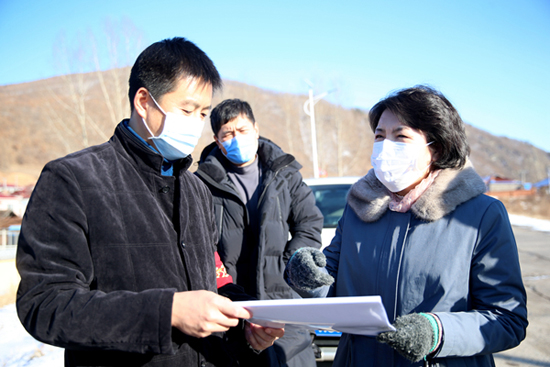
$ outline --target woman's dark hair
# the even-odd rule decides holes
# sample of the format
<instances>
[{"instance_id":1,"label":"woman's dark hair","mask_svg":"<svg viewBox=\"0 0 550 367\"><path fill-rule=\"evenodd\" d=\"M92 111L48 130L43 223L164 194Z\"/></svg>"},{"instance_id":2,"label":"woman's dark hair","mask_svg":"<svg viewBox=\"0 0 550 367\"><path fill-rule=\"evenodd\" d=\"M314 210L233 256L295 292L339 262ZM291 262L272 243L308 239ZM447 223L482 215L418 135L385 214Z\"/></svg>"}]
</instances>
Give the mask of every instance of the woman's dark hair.
<instances>
[{"instance_id":1,"label":"woman's dark hair","mask_svg":"<svg viewBox=\"0 0 550 367\"><path fill-rule=\"evenodd\" d=\"M250 105L245 101L238 99L226 99L220 103L211 111L210 118L212 130L215 136L217 135L223 125L232 120L242 115L252 122L252 124L255 124L254 116Z\"/></svg>"},{"instance_id":2,"label":"woman's dark hair","mask_svg":"<svg viewBox=\"0 0 550 367\"><path fill-rule=\"evenodd\" d=\"M438 160L432 164L433 169L456 168L463 168L471 151L467 141L464 124L458 113L451 103L439 92L428 86L421 85L410 88L400 90L392 93L387 97L376 104L369 112L369 120L373 133L378 125L380 117L386 109L393 113L401 123L414 129L422 131L426 136L428 142L433 142L432 146L438 154Z\"/></svg>"},{"instance_id":3,"label":"woman's dark hair","mask_svg":"<svg viewBox=\"0 0 550 367\"><path fill-rule=\"evenodd\" d=\"M144 87L158 100L165 94L175 89L179 80L186 77L190 77L212 85L214 91L222 87L221 78L214 64L208 56L192 42L180 37L170 38L155 43L146 48L138 57L131 70L129 81L129 90L128 94L132 111L134 107L133 101L138 89Z\"/></svg>"}]
</instances>

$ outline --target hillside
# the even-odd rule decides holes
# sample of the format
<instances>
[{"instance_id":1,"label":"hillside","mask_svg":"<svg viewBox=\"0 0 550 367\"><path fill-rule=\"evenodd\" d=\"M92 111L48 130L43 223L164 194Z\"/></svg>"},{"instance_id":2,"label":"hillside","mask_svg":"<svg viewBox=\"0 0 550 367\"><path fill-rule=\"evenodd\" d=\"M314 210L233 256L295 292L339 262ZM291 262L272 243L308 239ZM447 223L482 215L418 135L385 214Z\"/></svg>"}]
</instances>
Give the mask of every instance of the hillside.
<instances>
[{"instance_id":1,"label":"hillside","mask_svg":"<svg viewBox=\"0 0 550 367\"><path fill-rule=\"evenodd\" d=\"M107 140L120 120L130 114L126 93L129 68L84 74L77 74L14 85L0 86L0 180L19 180L19 184L35 180L44 164L49 161L90 145L98 144ZM304 167L301 173L306 177L312 176L310 119L302 110L307 95L277 93L233 81L225 81L224 90L214 96L214 105L226 98L239 98L249 101L253 109L262 135L276 142L286 151L293 154ZM368 110L346 109L321 100L315 107L317 136L320 168L327 172L327 176L364 175L370 167L370 156L373 136L368 125ZM536 182L546 177L546 167L550 167L550 154L523 142L493 135L468 125L467 134L472 150L471 159L480 175L498 175L516 179L524 178L528 182ZM212 141L212 132L208 123L194 155L197 159L201 149Z\"/></svg>"}]
</instances>

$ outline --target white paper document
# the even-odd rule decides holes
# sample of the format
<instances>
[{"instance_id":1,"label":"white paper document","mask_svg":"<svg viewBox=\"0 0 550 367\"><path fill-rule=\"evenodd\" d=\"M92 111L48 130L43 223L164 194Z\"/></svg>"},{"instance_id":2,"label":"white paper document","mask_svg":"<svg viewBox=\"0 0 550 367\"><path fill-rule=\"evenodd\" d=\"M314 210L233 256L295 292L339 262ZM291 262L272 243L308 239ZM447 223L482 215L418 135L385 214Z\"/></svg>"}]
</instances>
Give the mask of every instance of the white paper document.
<instances>
[{"instance_id":1,"label":"white paper document","mask_svg":"<svg viewBox=\"0 0 550 367\"><path fill-rule=\"evenodd\" d=\"M288 324L300 326L311 329L331 330L360 335L376 335L382 332L396 330L389 322L380 296L361 296L357 297L339 297L321 298L250 301L234 302L252 312L253 316L249 321L263 326L276 327L283 327Z\"/></svg>"}]
</instances>

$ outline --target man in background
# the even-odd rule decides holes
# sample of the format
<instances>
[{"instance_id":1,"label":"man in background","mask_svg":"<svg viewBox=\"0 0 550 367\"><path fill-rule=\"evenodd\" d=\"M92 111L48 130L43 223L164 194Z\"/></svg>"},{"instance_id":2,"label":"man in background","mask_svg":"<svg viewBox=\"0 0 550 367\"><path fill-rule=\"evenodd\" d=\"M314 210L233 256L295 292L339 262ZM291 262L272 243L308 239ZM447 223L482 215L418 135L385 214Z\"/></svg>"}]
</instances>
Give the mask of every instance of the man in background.
<instances>
[{"instance_id":1,"label":"man in background","mask_svg":"<svg viewBox=\"0 0 550 367\"><path fill-rule=\"evenodd\" d=\"M234 356L229 353L222 333L237 324L240 318L250 318L249 312L216 293L216 275L215 254L217 238L210 192L188 169L192 162L191 153L200 137L206 116L210 110L213 91L221 87L221 79L213 63L203 51L183 37L156 42L142 52L132 68L129 83L131 117L118 125L112 138L106 143L88 148L53 161L45 166L33 193L23 220L17 255L17 264L21 277L17 298L18 315L25 328L39 341L65 348L65 365L71 366L234 366ZM266 329L248 323L246 329L247 341L253 349L264 349L283 333L282 329Z\"/></svg>"},{"instance_id":2,"label":"man in background","mask_svg":"<svg viewBox=\"0 0 550 367\"><path fill-rule=\"evenodd\" d=\"M222 260L235 283L243 287L247 294L262 300L300 297L283 281L283 272L286 264L292 254L300 247L321 247L322 214L316 206L311 189L305 185L299 172L301 166L292 155L286 153L270 140L261 137L250 104L238 99L230 99L222 102L212 110L210 119L215 141L202 152L197 174L206 184L212 193L219 236L218 251ZM263 353L263 365L278 366L315 366L315 360L311 344L312 338L307 330L293 329L287 326L285 330L285 337L276 341L274 346ZM260 362L249 361L249 366Z\"/></svg>"}]
</instances>

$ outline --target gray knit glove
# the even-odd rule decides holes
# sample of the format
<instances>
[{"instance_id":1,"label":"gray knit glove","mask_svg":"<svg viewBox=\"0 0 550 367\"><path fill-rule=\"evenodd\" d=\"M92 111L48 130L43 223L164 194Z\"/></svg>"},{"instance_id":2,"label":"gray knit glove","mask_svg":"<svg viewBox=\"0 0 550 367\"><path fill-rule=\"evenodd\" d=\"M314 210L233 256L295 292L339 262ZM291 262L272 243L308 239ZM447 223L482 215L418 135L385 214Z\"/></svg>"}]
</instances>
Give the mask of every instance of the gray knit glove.
<instances>
[{"instance_id":1,"label":"gray knit glove","mask_svg":"<svg viewBox=\"0 0 550 367\"><path fill-rule=\"evenodd\" d=\"M386 343L404 357L414 362L420 361L438 347L440 330L434 315L421 313L419 314L411 314L398 317L393 325L397 331L383 332L376 337L377 342Z\"/></svg>"},{"instance_id":2,"label":"gray knit glove","mask_svg":"<svg viewBox=\"0 0 550 367\"><path fill-rule=\"evenodd\" d=\"M297 250L289 260L285 271L287 283L293 288L308 291L316 289L323 286L329 286L334 282L334 278L327 273L321 270L326 266L326 257L321 251L315 248L305 247Z\"/></svg>"}]
</instances>

